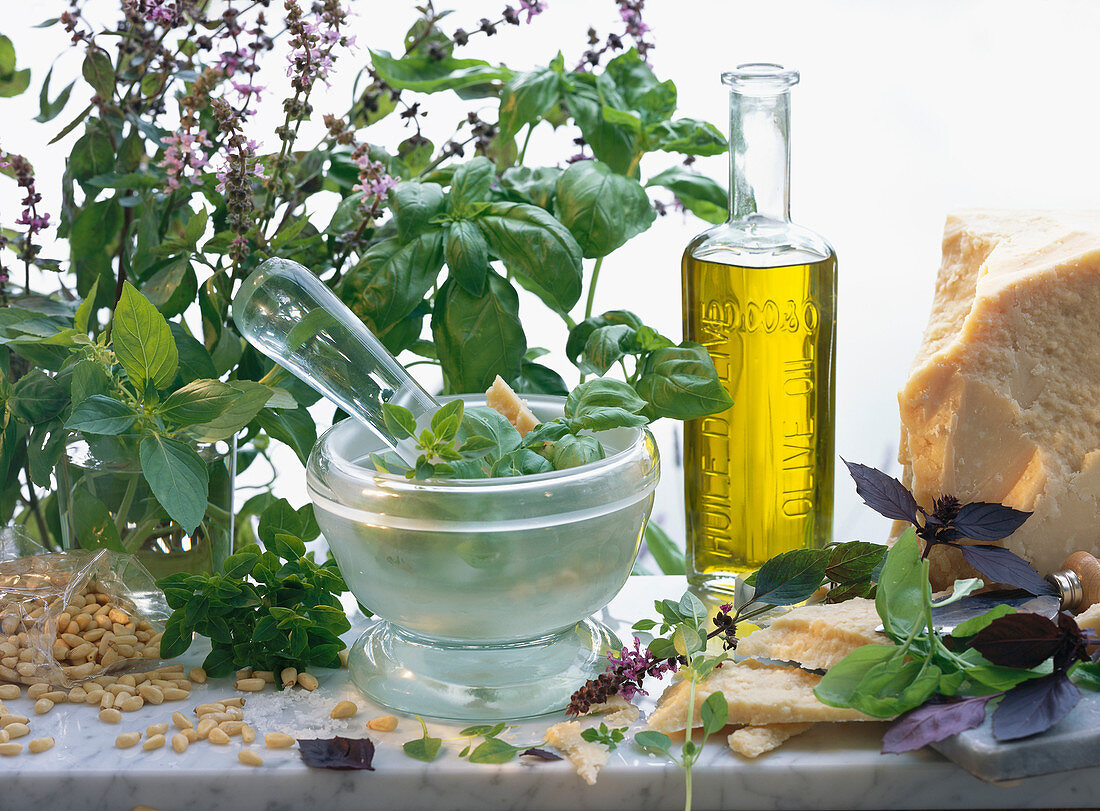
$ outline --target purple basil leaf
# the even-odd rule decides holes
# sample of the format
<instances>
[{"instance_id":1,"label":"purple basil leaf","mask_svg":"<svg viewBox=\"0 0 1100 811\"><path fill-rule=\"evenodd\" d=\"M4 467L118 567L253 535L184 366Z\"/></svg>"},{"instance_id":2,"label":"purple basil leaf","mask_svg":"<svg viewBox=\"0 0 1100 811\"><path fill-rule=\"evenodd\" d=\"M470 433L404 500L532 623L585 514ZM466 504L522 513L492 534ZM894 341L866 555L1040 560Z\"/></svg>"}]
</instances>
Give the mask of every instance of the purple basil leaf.
<instances>
[{"instance_id":1,"label":"purple basil leaf","mask_svg":"<svg viewBox=\"0 0 1100 811\"><path fill-rule=\"evenodd\" d=\"M521 757L528 756L547 761L555 761L562 760L562 757L558 755L541 748L530 748L518 754Z\"/></svg>"},{"instance_id":2,"label":"purple basil leaf","mask_svg":"<svg viewBox=\"0 0 1100 811\"><path fill-rule=\"evenodd\" d=\"M1026 612L1018 612L997 618L971 638L968 644L992 664L1006 667L1027 668L1035 667L1058 652L1063 645L1063 632L1054 622L1040 615Z\"/></svg>"},{"instance_id":3,"label":"purple basil leaf","mask_svg":"<svg viewBox=\"0 0 1100 811\"><path fill-rule=\"evenodd\" d=\"M1022 589L1037 596L1057 595L1057 588L1047 581L1024 559L1005 548L991 545L958 545L967 563L980 572L989 583L998 583Z\"/></svg>"},{"instance_id":4,"label":"purple basil leaf","mask_svg":"<svg viewBox=\"0 0 1100 811\"><path fill-rule=\"evenodd\" d=\"M1033 513L1020 511L997 503L976 502L963 505L951 525L964 537L979 541L993 541L1002 539L1012 535Z\"/></svg>"},{"instance_id":5,"label":"purple basil leaf","mask_svg":"<svg viewBox=\"0 0 1100 811\"><path fill-rule=\"evenodd\" d=\"M930 743L938 742L967 730L978 726L984 721L987 702L994 696L988 695L947 702L929 702L900 716L883 735L882 753L899 753L916 750Z\"/></svg>"},{"instance_id":6,"label":"purple basil leaf","mask_svg":"<svg viewBox=\"0 0 1100 811\"><path fill-rule=\"evenodd\" d=\"M915 523L919 507L911 493L901 482L877 469L842 459L855 482L857 494L863 499L865 504L888 518Z\"/></svg>"},{"instance_id":7,"label":"purple basil leaf","mask_svg":"<svg viewBox=\"0 0 1100 811\"><path fill-rule=\"evenodd\" d=\"M360 769L373 770L372 762L375 751L374 743L369 739L354 739L337 736L330 739L299 739L299 750L301 759L308 767L343 770Z\"/></svg>"},{"instance_id":8,"label":"purple basil leaf","mask_svg":"<svg viewBox=\"0 0 1100 811\"><path fill-rule=\"evenodd\" d=\"M1006 693L1002 701L993 714L992 727L995 740L1002 741L1014 740L1038 734L1057 724L1076 706L1081 696L1079 689L1069 680L1065 673L1057 672L1051 675L1023 682Z\"/></svg>"}]
</instances>

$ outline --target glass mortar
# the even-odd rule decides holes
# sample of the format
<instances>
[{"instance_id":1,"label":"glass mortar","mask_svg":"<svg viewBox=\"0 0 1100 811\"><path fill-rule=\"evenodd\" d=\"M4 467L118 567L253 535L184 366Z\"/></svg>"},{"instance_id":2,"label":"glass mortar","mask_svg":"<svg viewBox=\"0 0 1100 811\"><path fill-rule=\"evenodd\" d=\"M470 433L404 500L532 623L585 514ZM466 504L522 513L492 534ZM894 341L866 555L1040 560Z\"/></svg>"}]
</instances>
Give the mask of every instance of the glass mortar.
<instances>
[{"instance_id":1,"label":"glass mortar","mask_svg":"<svg viewBox=\"0 0 1100 811\"><path fill-rule=\"evenodd\" d=\"M605 607L626 582L638 552L659 476L659 456L653 436L645 428L619 429L599 434L609 456L597 463L563 471L505 479L413 481L371 469L367 454L383 449L380 441L358 422L345 419L320 437L307 464L307 487L320 526L354 596L377 617L351 648L348 667L353 681L372 699L395 710L448 720L488 721L538 716L565 708L573 691L606 668L606 652L622 647L619 638L590 616ZM541 420L561 415L565 398L533 395L527 402ZM482 396L465 396L467 405L484 404Z\"/></svg>"}]
</instances>

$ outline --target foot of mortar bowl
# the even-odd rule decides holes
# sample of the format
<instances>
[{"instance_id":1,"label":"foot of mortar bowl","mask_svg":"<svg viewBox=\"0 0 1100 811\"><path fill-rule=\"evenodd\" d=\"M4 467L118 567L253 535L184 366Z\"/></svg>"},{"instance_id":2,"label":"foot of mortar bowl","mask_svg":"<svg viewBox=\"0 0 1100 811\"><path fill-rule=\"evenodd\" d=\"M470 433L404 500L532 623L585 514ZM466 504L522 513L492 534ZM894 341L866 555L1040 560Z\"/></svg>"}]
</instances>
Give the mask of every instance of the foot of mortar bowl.
<instances>
[{"instance_id":1,"label":"foot of mortar bowl","mask_svg":"<svg viewBox=\"0 0 1100 811\"><path fill-rule=\"evenodd\" d=\"M373 434L353 420L344 420L320 437L307 465L308 488L320 526L354 596L377 618L349 652L351 679L373 700L404 712L457 721L519 719L564 709L573 691L606 667L606 653L622 646L611 631L592 619L621 589L634 566L661 468L655 441L646 428L617 429L599 434L608 456L599 462L561 471L513 478L415 481L373 470L368 455L381 450ZM564 398L532 395L527 402L541 420L562 414ZM467 396L466 405L484 404L480 397Z\"/></svg>"}]
</instances>

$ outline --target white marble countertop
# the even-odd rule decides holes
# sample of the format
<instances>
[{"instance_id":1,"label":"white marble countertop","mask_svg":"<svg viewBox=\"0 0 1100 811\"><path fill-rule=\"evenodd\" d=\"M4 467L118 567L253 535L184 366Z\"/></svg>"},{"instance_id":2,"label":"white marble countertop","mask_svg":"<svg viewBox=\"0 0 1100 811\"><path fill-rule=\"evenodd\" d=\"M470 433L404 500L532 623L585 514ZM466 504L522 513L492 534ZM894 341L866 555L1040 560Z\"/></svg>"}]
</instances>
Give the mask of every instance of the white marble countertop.
<instances>
[{"instance_id":1,"label":"white marble countertop","mask_svg":"<svg viewBox=\"0 0 1100 811\"><path fill-rule=\"evenodd\" d=\"M43 754L0 758L0 809L129 809L142 804L159 810L203 808L264 809L504 809L658 809L683 807L683 771L624 743L612 755L594 787L582 782L568 762L513 762L498 766L473 765L457 757L461 743L448 744L435 762L426 764L404 756L400 744L421 734L416 719L402 718L396 732L366 732L365 721L383 713L348 683L346 671L316 671L322 687L283 706L271 692L251 699L244 716L260 733L301 728L305 718L324 717L336 702L347 697L360 704L359 715L343 723L342 735L371 738L376 744L375 771L335 771L307 769L295 749L275 751L253 743L265 764L257 768L238 763L239 737L225 748L199 742L180 755L168 747L152 752L114 749L116 735L168 719L175 709L190 715L193 705L233 694L231 679L222 679L195 686L190 701L145 708L126 715L120 725L102 724L93 707L61 705L45 716L34 716L28 698L6 702L11 711L31 717L31 736L54 736L58 745ZM981 782L930 750L901 756L878 754L883 724L822 725L752 762L730 754L721 735L713 737L694 772L695 809L846 808L941 808L1092 807L1100 793L1100 767L994 785ZM601 618L627 636L630 622L651 614L653 598L680 596L683 578L634 576ZM526 722L502 736L517 743L537 743L548 725L561 719ZM432 734L445 738L459 728L432 723ZM202 660L201 649L183 657L188 668Z\"/></svg>"}]
</instances>

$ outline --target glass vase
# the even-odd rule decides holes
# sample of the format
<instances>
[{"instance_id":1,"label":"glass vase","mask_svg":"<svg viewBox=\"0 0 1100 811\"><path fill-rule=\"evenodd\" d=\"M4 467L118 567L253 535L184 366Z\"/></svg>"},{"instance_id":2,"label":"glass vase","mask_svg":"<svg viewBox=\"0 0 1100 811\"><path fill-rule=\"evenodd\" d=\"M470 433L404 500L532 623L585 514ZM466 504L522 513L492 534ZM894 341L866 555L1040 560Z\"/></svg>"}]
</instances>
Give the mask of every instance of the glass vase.
<instances>
[{"instance_id":1,"label":"glass vase","mask_svg":"<svg viewBox=\"0 0 1100 811\"><path fill-rule=\"evenodd\" d=\"M206 513L194 532L189 534L160 506L140 468L138 448L140 437L114 436L75 440L68 445L57 468L58 494L63 548L107 548L134 554L157 579L177 572L208 573L220 572L226 558L232 553L236 440L194 446L206 464L209 476L209 492Z\"/></svg>"}]
</instances>

